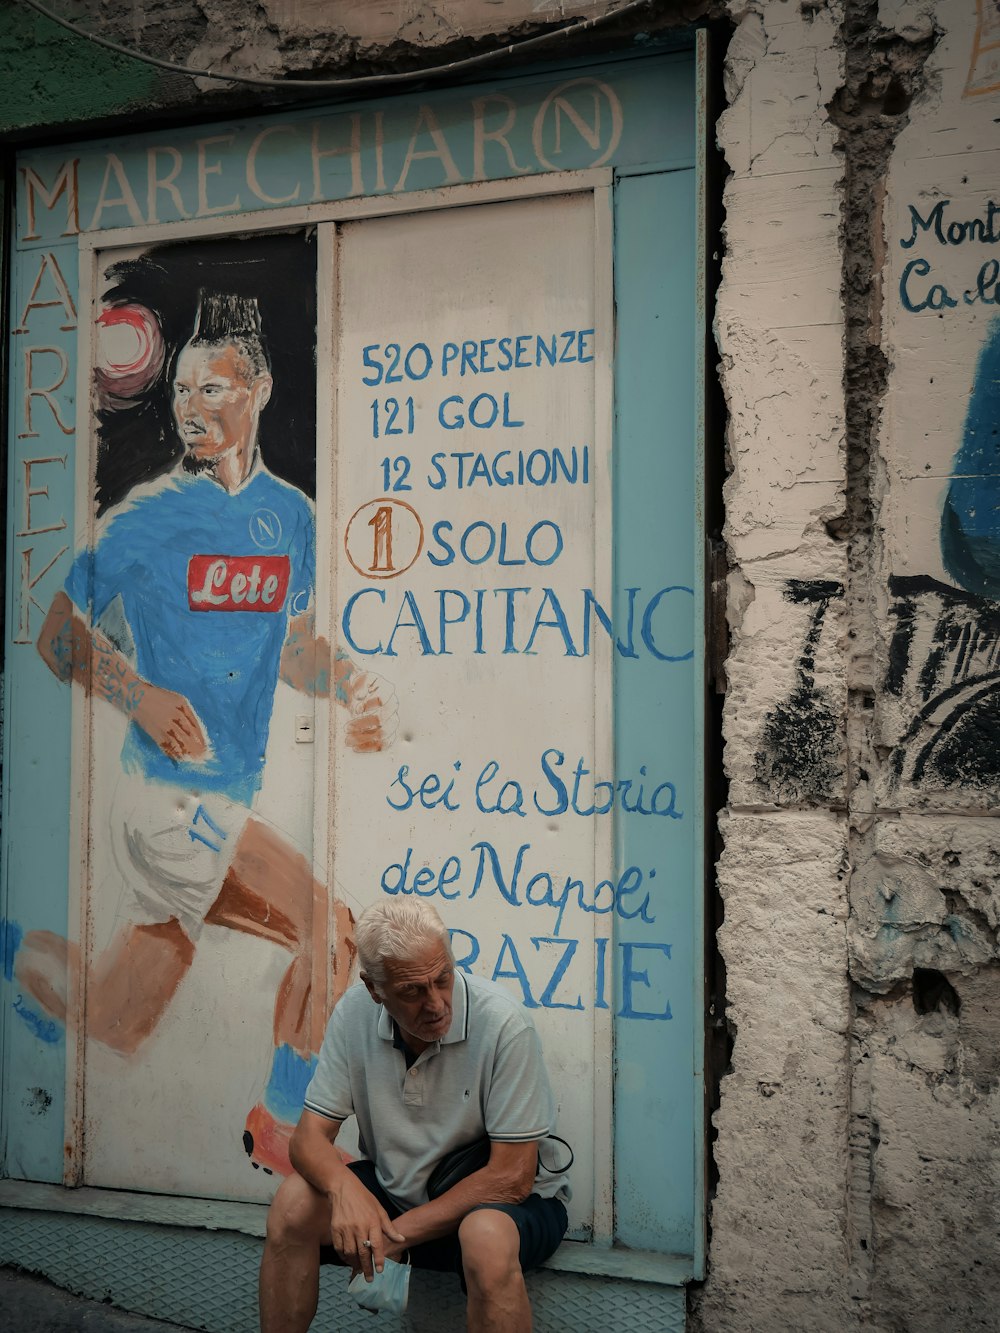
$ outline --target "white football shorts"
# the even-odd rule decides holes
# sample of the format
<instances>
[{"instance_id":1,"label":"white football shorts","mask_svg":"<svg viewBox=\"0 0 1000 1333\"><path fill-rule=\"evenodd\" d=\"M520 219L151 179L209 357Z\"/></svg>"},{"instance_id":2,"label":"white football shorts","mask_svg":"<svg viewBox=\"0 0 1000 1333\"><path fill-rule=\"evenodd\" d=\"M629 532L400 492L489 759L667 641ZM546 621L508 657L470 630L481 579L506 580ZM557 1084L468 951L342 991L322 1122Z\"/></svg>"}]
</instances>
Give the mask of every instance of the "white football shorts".
<instances>
[{"instance_id":1,"label":"white football shorts","mask_svg":"<svg viewBox=\"0 0 1000 1333\"><path fill-rule=\"evenodd\" d=\"M192 941L200 936L205 916L218 896L233 859L238 841L252 810L217 793L202 793L147 780L139 775L121 775L110 810L112 850L126 887L119 913L138 924L158 924L176 918Z\"/></svg>"}]
</instances>

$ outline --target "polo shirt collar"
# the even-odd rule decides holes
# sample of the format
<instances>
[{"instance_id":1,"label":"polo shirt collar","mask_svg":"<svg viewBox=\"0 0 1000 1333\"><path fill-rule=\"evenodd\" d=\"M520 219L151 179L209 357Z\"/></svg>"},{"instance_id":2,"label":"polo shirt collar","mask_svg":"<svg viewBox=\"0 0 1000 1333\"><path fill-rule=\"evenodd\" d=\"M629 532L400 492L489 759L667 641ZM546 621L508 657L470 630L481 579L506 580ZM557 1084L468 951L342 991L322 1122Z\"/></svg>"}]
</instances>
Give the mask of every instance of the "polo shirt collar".
<instances>
[{"instance_id":1,"label":"polo shirt collar","mask_svg":"<svg viewBox=\"0 0 1000 1333\"><path fill-rule=\"evenodd\" d=\"M468 1038L469 1016L468 985L464 972L458 971L456 975L452 1003L452 1020L446 1035L427 1049L464 1041ZM393 1020L384 1005L380 1005L378 1021L378 1036L391 1044L394 1040Z\"/></svg>"},{"instance_id":2,"label":"polo shirt collar","mask_svg":"<svg viewBox=\"0 0 1000 1333\"><path fill-rule=\"evenodd\" d=\"M453 1008L452 1021L448 1031L440 1044L444 1045L456 1043L466 1040L468 1036L469 1013L468 992L468 983L463 972L457 970L453 992Z\"/></svg>"}]
</instances>

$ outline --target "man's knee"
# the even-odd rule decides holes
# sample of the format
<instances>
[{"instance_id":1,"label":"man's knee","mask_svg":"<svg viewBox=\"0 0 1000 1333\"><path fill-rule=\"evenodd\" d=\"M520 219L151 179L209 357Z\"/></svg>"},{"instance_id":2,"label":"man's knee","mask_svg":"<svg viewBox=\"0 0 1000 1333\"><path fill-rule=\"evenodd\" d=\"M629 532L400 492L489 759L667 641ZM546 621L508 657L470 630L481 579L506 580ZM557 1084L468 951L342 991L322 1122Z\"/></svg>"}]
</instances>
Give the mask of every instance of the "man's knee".
<instances>
[{"instance_id":1,"label":"man's knee","mask_svg":"<svg viewBox=\"0 0 1000 1333\"><path fill-rule=\"evenodd\" d=\"M458 1233L466 1282L475 1287L484 1290L503 1286L513 1280L522 1278L519 1259L520 1235L517 1226L508 1214L497 1209L479 1208L468 1214L460 1224Z\"/></svg>"},{"instance_id":2,"label":"man's knee","mask_svg":"<svg viewBox=\"0 0 1000 1333\"><path fill-rule=\"evenodd\" d=\"M318 1246L329 1239L330 1208L326 1198L295 1172L282 1182L269 1208L267 1219L267 1241L277 1245L314 1243Z\"/></svg>"}]
</instances>

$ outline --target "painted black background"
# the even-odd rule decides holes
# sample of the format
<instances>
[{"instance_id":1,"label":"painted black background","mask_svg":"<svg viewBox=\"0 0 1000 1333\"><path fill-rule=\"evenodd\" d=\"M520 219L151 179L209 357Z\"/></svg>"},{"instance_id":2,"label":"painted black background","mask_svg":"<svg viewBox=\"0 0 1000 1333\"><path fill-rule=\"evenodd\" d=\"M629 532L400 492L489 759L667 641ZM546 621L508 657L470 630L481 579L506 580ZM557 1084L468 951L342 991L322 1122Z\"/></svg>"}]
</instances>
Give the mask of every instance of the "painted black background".
<instances>
[{"instance_id":1,"label":"painted black background","mask_svg":"<svg viewBox=\"0 0 1000 1333\"><path fill-rule=\"evenodd\" d=\"M262 459L270 471L315 498L316 416L316 247L314 230L299 231L181 242L157 246L107 269L102 295L106 304L138 303L152 310L159 322L167 350L162 373L149 389L125 407L99 411L95 495L99 514L122 500L135 484L166 472L183 453L173 422L170 387L177 354L192 334L200 288L257 298L263 337L270 358L274 383L272 395L260 418L259 436Z\"/></svg>"}]
</instances>

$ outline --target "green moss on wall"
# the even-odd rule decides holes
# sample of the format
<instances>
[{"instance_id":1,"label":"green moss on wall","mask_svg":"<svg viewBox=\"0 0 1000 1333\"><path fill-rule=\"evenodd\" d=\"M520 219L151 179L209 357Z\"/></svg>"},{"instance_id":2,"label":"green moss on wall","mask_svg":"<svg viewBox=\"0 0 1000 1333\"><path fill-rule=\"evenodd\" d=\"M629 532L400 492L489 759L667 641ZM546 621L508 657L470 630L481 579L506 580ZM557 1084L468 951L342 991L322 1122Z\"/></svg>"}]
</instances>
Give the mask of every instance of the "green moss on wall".
<instances>
[{"instance_id":1,"label":"green moss on wall","mask_svg":"<svg viewBox=\"0 0 1000 1333\"><path fill-rule=\"evenodd\" d=\"M143 63L114 53L71 33L13 0L0 0L0 135L15 135L49 126L74 126L177 99L165 96L167 85L178 81ZM181 85L191 86L188 80L180 78Z\"/></svg>"}]
</instances>

